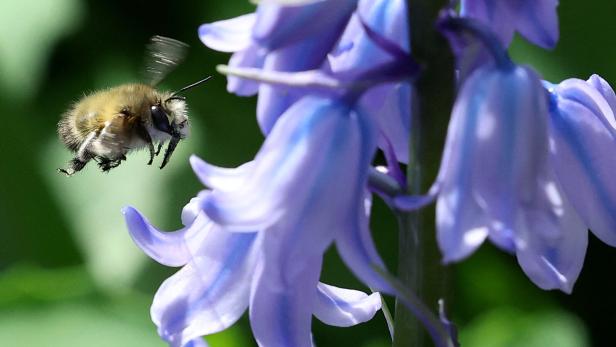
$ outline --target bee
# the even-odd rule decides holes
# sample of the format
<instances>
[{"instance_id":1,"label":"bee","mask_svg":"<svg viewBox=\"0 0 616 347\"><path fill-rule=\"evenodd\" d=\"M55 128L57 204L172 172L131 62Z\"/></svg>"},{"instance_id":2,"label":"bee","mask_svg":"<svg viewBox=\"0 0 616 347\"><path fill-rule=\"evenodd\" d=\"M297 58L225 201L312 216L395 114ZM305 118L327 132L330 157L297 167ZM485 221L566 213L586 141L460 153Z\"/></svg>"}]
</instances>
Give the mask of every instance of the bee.
<instances>
[{"instance_id":1,"label":"bee","mask_svg":"<svg viewBox=\"0 0 616 347\"><path fill-rule=\"evenodd\" d=\"M106 172L120 165L130 151L148 148L150 157L148 165L152 164L154 157L158 156L164 144L168 141L160 169L166 166L179 141L189 136L189 121L187 111L186 98L179 94L208 80L210 76L174 92L156 90L156 85L184 59L188 46L183 42L160 36L153 36L147 48L145 72L148 84L126 84L93 93L84 97L73 105L62 116L57 129L60 139L75 155L66 168L57 169L68 177L83 169L90 160L95 160L102 171ZM155 151L154 143L158 143L158 147Z\"/></svg>"}]
</instances>

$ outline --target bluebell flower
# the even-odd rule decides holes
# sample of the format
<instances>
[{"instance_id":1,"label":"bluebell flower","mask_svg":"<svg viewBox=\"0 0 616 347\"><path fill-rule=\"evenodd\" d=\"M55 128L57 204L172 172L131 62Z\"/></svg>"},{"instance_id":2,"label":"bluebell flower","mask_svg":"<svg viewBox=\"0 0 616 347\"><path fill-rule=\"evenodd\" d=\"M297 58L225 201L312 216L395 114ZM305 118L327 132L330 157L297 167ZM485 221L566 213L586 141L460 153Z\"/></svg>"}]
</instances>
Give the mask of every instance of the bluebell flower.
<instances>
[{"instance_id":1,"label":"bluebell flower","mask_svg":"<svg viewBox=\"0 0 616 347\"><path fill-rule=\"evenodd\" d=\"M387 289L375 272L374 266L383 267L369 236L365 206L366 178L375 147L373 129L364 117L343 101L313 96L306 96L290 107L277 122L252 163L233 170L217 168L193 159L193 164L202 182L214 191L201 202L201 208L214 222L228 229L242 231L261 230L263 251L255 271L250 308L251 323L255 337L261 346L311 346L310 336L311 306L315 299L314 292L320 273L323 254L334 242L342 258L358 276L375 289Z\"/></svg>"},{"instance_id":2,"label":"bluebell flower","mask_svg":"<svg viewBox=\"0 0 616 347\"><path fill-rule=\"evenodd\" d=\"M124 212L131 236L143 251L161 264L169 266L183 266L181 270L164 282L156 293L151 310L152 319L158 327L159 335L172 346L192 347L206 346L201 336L216 333L229 327L241 317L255 297L251 287L256 279L254 272L262 265L261 258L265 256L262 241L264 233L249 232L245 233L229 232L213 222L199 209L200 201L210 192L204 191L182 210L182 220L186 227L175 232L162 232L153 226L137 211L129 206ZM319 282L310 288L314 292L307 295L301 307L293 307L316 317L327 324L343 327L355 325L371 319L381 306L380 297L376 294L367 295L359 291L340 288ZM264 315L252 320L263 326L271 318ZM309 333L309 325L296 327Z\"/></svg>"},{"instance_id":3,"label":"bluebell flower","mask_svg":"<svg viewBox=\"0 0 616 347\"><path fill-rule=\"evenodd\" d=\"M587 241L585 227L565 195L549 161L550 155L548 124L548 98L539 78L532 69L511 64L510 66L491 66L476 70L463 85L454 106L438 179L440 188L436 209L437 216L438 240L446 262L461 260L469 255L487 239L499 247L516 255L522 268L534 283L545 289L560 289L569 293L582 267Z\"/></svg>"},{"instance_id":4,"label":"bluebell flower","mask_svg":"<svg viewBox=\"0 0 616 347\"><path fill-rule=\"evenodd\" d=\"M234 53L229 63L231 67L242 67L261 68L265 70L292 72L320 68L329 52L338 39L356 5L357 0L328 0L300 6L284 6L272 4L261 4L255 13L242 16L233 19L202 25L199 29L200 38L210 48L221 51ZM301 96L286 91L282 91L271 85L229 77L228 90L239 95L248 96L258 92L257 118L264 135L269 132L280 115Z\"/></svg>"},{"instance_id":5,"label":"bluebell flower","mask_svg":"<svg viewBox=\"0 0 616 347\"><path fill-rule=\"evenodd\" d=\"M328 286L319 282L323 252L335 243L342 257L357 275L375 288L390 290L373 268L383 266L372 243L368 228L366 178L375 146L374 135L369 123L348 105L340 101L315 97L305 97L289 109L276 124L254 161L234 169L225 169L212 166L195 157L191 159L195 171L204 184L214 190L203 192L184 209L181 219L187 227L175 233L162 233L153 227L134 209L128 208L124 211L131 236L145 252L160 263L170 266L184 266L179 272L164 282L155 297L151 316L159 328L159 335L173 346L183 346L197 337L221 331L235 322L248 307L254 335L260 346L311 346L311 320L313 315L329 325L348 326L369 320L381 306L378 294L368 296L360 292Z\"/></svg>"},{"instance_id":6,"label":"bluebell flower","mask_svg":"<svg viewBox=\"0 0 616 347\"><path fill-rule=\"evenodd\" d=\"M568 79L556 85L546 84L551 93L550 116L550 135L552 151L552 161L557 175L567 196L586 224L601 241L616 247L616 186L613 179L616 168L616 158L612 152L616 146L616 95L607 82L595 74L587 81L576 79Z\"/></svg>"},{"instance_id":7,"label":"bluebell flower","mask_svg":"<svg viewBox=\"0 0 616 347\"><path fill-rule=\"evenodd\" d=\"M441 19L439 24L455 47L461 35L484 45L485 52L490 54L491 64L476 66L463 81L454 105L439 173L430 195L437 196L437 238L446 262L457 261L469 256L487 239L503 250L515 254L521 267L533 282L543 289L558 289L570 293L582 267L587 245L586 227L565 191L553 165L553 142L550 138L549 96L539 77L531 68L514 65L497 37L486 27L466 18L458 18L449 10ZM463 46L456 46L457 60L468 58ZM408 197L400 206L413 206L414 200Z\"/></svg>"},{"instance_id":8,"label":"bluebell flower","mask_svg":"<svg viewBox=\"0 0 616 347\"><path fill-rule=\"evenodd\" d=\"M556 10L559 0L461 0L461 13L463 17L473 18L488 26L498 37L504 46L508 46L512 40L515 32L518 32L528 40L533 43L544 48L554 48L559 38L558 16Z\"/></svg>"},{"instance_id":9,"label":"bluebell flower","mask_svg":"<svg viewBox=\"0 0 616 347\"><path fill-rule=\"evenodd\" d=\"M213 193L203 200L202 209L216 223L233 230L259 230L273 238L270 244L278 247L269 253L272 257L270 271L282 272L297 272L289 267L294 263L288 257L299 259L320 258L325 250L334 242L342 258L356 275L372 288L393 292L374 271L374 266L383 267L370 236L366 209L368 205L367 180L371 160L376 149L374 128L368 118L343 100L314 96L306 96L290 107L283 115L265 141L254 161L237 169L222 169L201 163L195 166L198 174L204 184L213 189ZM281 254L278 246L287 249ZM318 262L313 268L320 267Z\"/></svg>"},{"instance_id":10,"label":"bluebell flower","mask_svg":"<svg viewBox=\"0 0 616 347\"><path fill-rule=\"evenodd\" d=\"M382 0L341 1L325 0L310 5L287 7L265 4L259 6L256 13L242 16L234 19L202 25L199 32L202 41L209 47L217 50L234 53L229 62L229 68L257 68L264 72L293 72L318 70L342 81L364 80L379 75L375 70L382 66L386 67L397 61L408 70L413 64L409 55L407 11L405 1L399 0L388 1ZM371 83L377 85L365 92L360 101L365 113L373 117L379 129L379 146L393 160L406 161L408 157L408 137L410 122L410 98L411 90L407 71L398 71L390 68L390 83ZM258 93L257 117L263 133L267 134L284 111L303 96L304 92L231 76L227 77L229 91L245 96ZM368 27L371 35L365 33ZM374 35L379 37L376 43Z\"/></svg>"},{"instance_id":11,"label":"bluebell flower","mask_svg":"<svg viewBox=\"0 0 616 347\"><path fill-rule=\"evenodd\" d=\"M404 64L413 64L409 61L410 53L406 1L402 0L378 1L361 0L336 46L328 56L328 64L325 68L333 75L343 79L360 78L372 69L399 60ZM366 113L372 117L379 130L378 146L388 154L395 156L395 161L407 162L408 156L411 111L411 85L409 81L394 81L374 86L365 92L360 99L360 104ZM394 47L398 52L389 51L379 42L375 42L373 35L378 35L381 40L386 40L390 47ZM368 28L373 33L366 33Z\"/></svg>"}]
</instances>

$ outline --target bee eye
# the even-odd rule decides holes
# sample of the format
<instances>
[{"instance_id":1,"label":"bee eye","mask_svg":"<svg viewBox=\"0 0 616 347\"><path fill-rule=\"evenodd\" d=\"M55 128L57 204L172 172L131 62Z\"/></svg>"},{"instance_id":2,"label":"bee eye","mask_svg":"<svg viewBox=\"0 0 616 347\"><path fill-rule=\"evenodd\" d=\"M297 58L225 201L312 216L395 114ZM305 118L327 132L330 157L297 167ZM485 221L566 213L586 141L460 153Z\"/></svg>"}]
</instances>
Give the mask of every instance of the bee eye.
<instances>
[{"instance_id":1,"label":"bee eye","mask_svg":"<svg viewBox=\"0 0 616 347\"><path fill-rule=\"evenodd\" d=\"M168 120L167 114L164 111L160 106L155 105L151 107L151 113L154 127L163 132L171 134L172 130Z\"/></svg>"}]
</instances>

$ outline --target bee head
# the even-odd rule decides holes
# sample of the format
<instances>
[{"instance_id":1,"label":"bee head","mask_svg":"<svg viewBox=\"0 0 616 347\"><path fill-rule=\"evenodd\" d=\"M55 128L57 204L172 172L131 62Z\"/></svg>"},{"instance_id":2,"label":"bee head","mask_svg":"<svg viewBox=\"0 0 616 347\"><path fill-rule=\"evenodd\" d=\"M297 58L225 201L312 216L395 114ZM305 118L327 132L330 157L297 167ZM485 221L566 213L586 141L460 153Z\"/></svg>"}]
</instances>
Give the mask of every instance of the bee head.
<instances>
[{"instance_id":1,"label":"bee head","mask_svg":"<svg viewBox=\"0 0 616 347\"><path fill-rule=\"evenodd\" d=\"M184 100L171 97L173 98L168 98L162 102L151 106L150 111L152 120L152 124L155 129L168 134L174 137L178 137L182 139L188 137L188 118L186 112L186 104Z\"/></svg>"},{"instance_id":2,"label":"bee head","mask_svg":"<svg viewBox=\"0 0 616 347\"><path fill-rule=\"evenodd\" d=\"M170 94L161 102L156 105L151 106L151 112L153 124L156 129L169 134L173 137L177 137L181 139L186 138L189 130L188 119L186 112L186 97L178 95L178 94L202 84L210 79L211 75L184 87Z\"/></svg>"}]
</instances>

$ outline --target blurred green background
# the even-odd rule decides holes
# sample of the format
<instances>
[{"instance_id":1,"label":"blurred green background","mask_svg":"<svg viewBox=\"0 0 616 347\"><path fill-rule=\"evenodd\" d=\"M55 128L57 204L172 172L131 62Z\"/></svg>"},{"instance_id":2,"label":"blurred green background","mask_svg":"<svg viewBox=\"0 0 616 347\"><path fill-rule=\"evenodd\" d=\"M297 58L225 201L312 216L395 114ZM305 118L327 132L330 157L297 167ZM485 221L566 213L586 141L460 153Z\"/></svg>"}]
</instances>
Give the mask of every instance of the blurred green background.
<instances>
[{"instance_id":1,"label":"blurred green background","mask_svg":"<svg viewBox=\"0 0 616 347\"><path fill-rule=\"evenodd\" d=\"M172 2L155 1L3 0L0 5L0 110L4 120L0 147L0 346L101 346L163 346L149 317L149 304L160 282L175 271L152 262L135 247L126 232L120 209L129 203L144 212L155 224L171 231L180 227L179 214L183 205L202 188L189 168L188 157L192 152L217 165L233 166L252 159L262 140L254 116L255 98L241 98L225 93L225 78L218 75L206 85L187 93L193 122L192 137L183 142L165 170L146 165L146 153L133 154L125 164L105 175L92 165L69 180L55 171L71 157L56 137L56 124L62 112L86 92L140 79L145 42L154 34L169 36L186 42L192 46L187 60L162 85L172 90L214 72L215 65L226 62L229 56L206 49L197 38L199 24L231 17L253 10L247 0ZM453 319L459 324L463 346L565 346L613 346L613 326L616 321L616 251L591 237L586 264L572 295L539 290L523 275L514 258L486 245L470 259L452 267L454 296L448 304ZM556 82L568 77L586 78L594 72L616 83L616 47L613 43L615 2L606 0L589 2L563 1L560 7L562 39L557 50L548 53L517 40L512 50L516 61L532 63L548 80ZM381 314L369 323L351 328L332 328L315 321L313 331L318 346L388 346L388 332ZM372 231L390 268L395 269L397 231L394 218L381 203L376 202ZM207 338L212 346L254 346L246 317L225 332ZM324 282L364 289L332 251L327 254L323 276Z\"/></svg>"}]
</instances>

